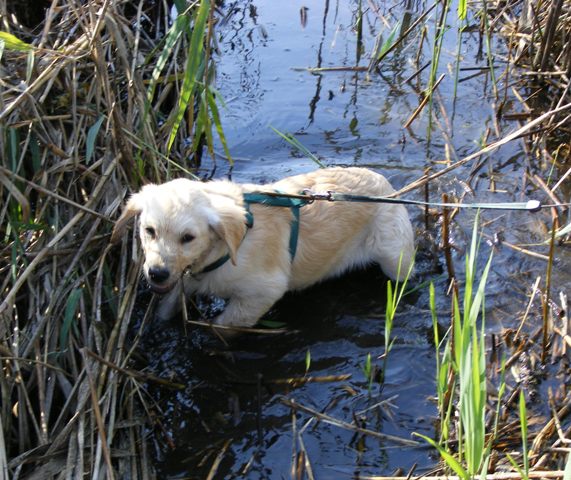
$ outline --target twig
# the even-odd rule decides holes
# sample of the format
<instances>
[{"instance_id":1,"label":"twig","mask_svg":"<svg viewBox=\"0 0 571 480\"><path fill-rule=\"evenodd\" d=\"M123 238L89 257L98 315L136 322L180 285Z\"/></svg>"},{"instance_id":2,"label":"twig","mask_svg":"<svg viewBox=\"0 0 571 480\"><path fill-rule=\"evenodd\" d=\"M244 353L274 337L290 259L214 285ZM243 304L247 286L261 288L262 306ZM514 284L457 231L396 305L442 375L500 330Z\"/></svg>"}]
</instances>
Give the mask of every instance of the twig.
<instances>
[{"instance_id":1,"label":"twig","mask_svg":"<svg viewBox=\"0 0 571 480\"><path fill-rule=\"evenodd\" d=\"M417 447L421 445L419 442L391 435L385 434L371 430L359 427L353 424L340 420L339 420L298 403L295 400L283 397L281 398L281 402L293 409L305 412L315 417L319 420L332 425L366 435L375 437L381 439L386 440L406 446Z\"/></svg>"},{"instance_id":2,"label":"twig","mask_svg":"<svg viewBox=\"0 0 571 480\"><path fill-rule=\"evenodd\" d=\"M437 178L450 172L480 156L495 150L508 143L554 115L566 110L571 109L571 102L558 108L548 111L512 133L497 141L466 157L443 169L430 175L424 175L415 181L411 183L389 196L396 197L416 189Z\"/></svg>"},{"instance_id":3,"label":"twig","mask_svg":"<svg viewBox=\"0 0 571 480\"><path fill-rule=\"evenodd\" d=\"M218 453L212 465L206 480L211 480L215 477L218 470L220 464L225 454L233 439L228 439L224 444L220 451Z\"/></svg>"},{"instance_id":4,"label":"twig","mask_svg":"<svg viewBox=\"0 0 571 480\"><path fill-rule=\"evenodd\" d=\"M241 327L224 325L218 325L210 322L189 320L188 323L192 325L195 325L212 329L221 330L231 332L241 333L258 334L268 334L275 335L282 334L287 332L291 332L291 330L285 329L273 329Z\"/></svg>"},{"instance_id":5,"label":"twig","mask_svg":"<svg viewBox=\"0 0 571 480\"><path fill-rule=\"evenodd\" d=\"M426 92L422 100L419 105L402 127L406 130L417 117L421 112L431 98L431 93L434 92L441 82L445 77L445 74L441 74L441 76L437 79L432 88L430 92Z\"/></svg>"},{"instance_id":6,"label":"twig","mask_svg":"<svg viewBox=\"0 0 571 480\"><path fill-rule=\"evenodd\" d=\"M2 166L0 166L0 171L7 177L11 177L19 181L25 183L34 189L57 200L70 205L78 209L111 223L114 223L114 220L103 214L71 200L70 198L60 195L53 191L48 189L17 174Z\"/></svg>"},{"instance_id":7,"label":"twig","mask_svg":"<svg viewBox=\"0 0 571 480\"><path fill-rule=\"evenodd\" d=\"M186 385L174 382L146 373L127 368L121 367L105 359L94 352L84 348L84 352L99 362L126 376L132 377L142 381L150 381L164 386L170 388L179 390L184 389Z\"/></svg>"}]
</instances>

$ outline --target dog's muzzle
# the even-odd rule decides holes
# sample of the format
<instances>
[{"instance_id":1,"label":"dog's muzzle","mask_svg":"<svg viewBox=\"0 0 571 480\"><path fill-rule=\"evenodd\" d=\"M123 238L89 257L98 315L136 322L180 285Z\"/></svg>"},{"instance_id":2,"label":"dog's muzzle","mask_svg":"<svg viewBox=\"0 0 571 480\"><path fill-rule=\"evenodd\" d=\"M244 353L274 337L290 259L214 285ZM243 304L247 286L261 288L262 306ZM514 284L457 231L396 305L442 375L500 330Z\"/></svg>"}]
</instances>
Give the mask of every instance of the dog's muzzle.
<instances>
[{"instance_id":1,"label":"dog's muzzle","mask_svg":"<svg viewBox=\"0 0 571 480\"><path fill-rule=\"evenodd\" d=\"M168 282L171 276L169 270L165 268L161 267L152 267L148 269L147 275L147 279L149 283L151 290L157 293L162 294L166 293L172 289L174 285L174 282Z\"/></svg>"}]
</instances>

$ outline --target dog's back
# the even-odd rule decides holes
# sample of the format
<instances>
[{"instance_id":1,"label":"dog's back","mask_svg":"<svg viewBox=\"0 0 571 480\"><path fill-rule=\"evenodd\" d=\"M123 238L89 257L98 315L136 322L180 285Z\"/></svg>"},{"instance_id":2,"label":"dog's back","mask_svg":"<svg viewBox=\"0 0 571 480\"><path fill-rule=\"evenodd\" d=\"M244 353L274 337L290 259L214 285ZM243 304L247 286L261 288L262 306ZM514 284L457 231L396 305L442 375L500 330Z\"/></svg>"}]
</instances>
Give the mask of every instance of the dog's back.
<instances>
[{"instance_id":1,"label":"dog's back","mask_svg":"<svg viewBox=\"0 0 571 480\"><path fill-rule=\"evenodd\" d=\"M300 289L326 278L338 275L350 269L360 267L374 262L379 264L387 276L396 279L400 261L400 280L407 274L414 257L413 230L405 206L394 204L315 201L301 209L299 245L293 262L290 289ZM331 191L369 196L387 196L395 191L383 175L361 168L331 168L316 171L311 173L287 178L274 184L275 189L292 193L299 193L305 189L321 193Z\"/></svg>"}]
</instances>

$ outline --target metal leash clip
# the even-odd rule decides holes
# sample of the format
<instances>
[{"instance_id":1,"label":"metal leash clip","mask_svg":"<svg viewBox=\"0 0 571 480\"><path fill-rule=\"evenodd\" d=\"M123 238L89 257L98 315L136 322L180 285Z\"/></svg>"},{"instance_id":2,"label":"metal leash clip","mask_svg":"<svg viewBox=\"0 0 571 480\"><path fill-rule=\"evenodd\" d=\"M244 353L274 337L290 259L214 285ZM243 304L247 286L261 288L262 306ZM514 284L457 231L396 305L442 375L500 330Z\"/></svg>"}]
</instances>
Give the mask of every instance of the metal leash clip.
<instances>
[{"instance_id":1,"label":"metal leash clip","mask_svg":"<svg viewBox=\"0 0 571 480\"><path fill-rule=\"evenodd\" d=\"M333 195L333 191L321 192L313 192L313 191L309 189L305 189L301 192L305 195L306 195L310 196L312 201L317 200L321 200L334 201Z\"/></svg>"}]
</instances>

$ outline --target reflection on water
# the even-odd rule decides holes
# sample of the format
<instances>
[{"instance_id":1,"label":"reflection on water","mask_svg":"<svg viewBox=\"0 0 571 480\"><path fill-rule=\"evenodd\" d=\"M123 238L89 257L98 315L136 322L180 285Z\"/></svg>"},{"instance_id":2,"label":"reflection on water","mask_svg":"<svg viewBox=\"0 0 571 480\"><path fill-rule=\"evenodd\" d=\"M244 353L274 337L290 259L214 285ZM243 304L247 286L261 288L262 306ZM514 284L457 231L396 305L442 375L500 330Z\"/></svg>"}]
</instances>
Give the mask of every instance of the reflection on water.
<instances>
[{"instance_id":1,"label":"reflection on water","mask_svg":"<svg viewBox=\"0 0 571 480\"><path fill-rule=\"evenodd\" d=\"M186 336L177 323L151 325L144 341L153 373L178 378L189 386L182 392L150 391L163 412L162 427L152 434L162 476L204 477L222 451L218 478L289 478L293 451L299 452L301 438L316 477L329 478L386 474L418 464L419 472L435 463L425 448L404 448L384 440L363 437L323 422L319 423L300 413L295 415L281 402L281 395L339 419L387 434L410 438L412 432L434 435L435 406L429 399L434 393L434 352L426 286L407 297L394 322L396 342L389 359L383 390L375 383L370 394L362 370L368 352L379 366L384 347L383 326L385 281L376 270L352 275L283 299L269 315L269 320L288 324L289 333L281 336L245 336L227 350L205 332L193 331ZM246 1L225 2L220 8L223 16L217 27L219 58L216 84L227 106L222 110L225 133L236 164L232 170L218 158L216 176L232 175L234 181L270 181L317 167L282 140L269 127L293 134L327 165L365 165L385 173L397 188L421 176L427 168L440 169L443 165L475 151L499 130L508 131L515 126L496 122L487 70L472 70L487 65L477 29L468 29L461 38L458 96L453 98L458 33L451 13L438 73L446 74L434 98L434 128L430 143L427 139L428 118L424 111L406 129L402 127L422 100L428 77L436 10L376 67L373 60L397 23L396 38L432 6L418 0L395 4L372 1ZM519 201L534 193L521 179L522 145L514 142L430 185L430 197L438 201L443 191L468 201ZM504 247L496 250L486 303L492 312L489 329L515 322L534 277L544 271L545 264ZM442 270L443 255L438 252L440 229L430 217L426 232L424 210L409 209L418 231L419 245L417 285L428 279L436 284L443 324L448 320L449 302ZM518 213L488 213L484 213L485 233L513 243L543 241L545 217ZM451 224L456 268L461 273L474 213L460 212ZM351 375L349 380L326 383L310 383L291 390L270 380L305 376L308 351L311 359L310 376ZM553 281L561 285L571 284L564 268L558 268ZM488 256L490 248L485 241L482 247L482 263ZM423 198L424 191L410 193L411 198ZM571 260L561 257L559 266ZM391 398L389 405L378 403Z\"/></svg>"}]
</instances>

